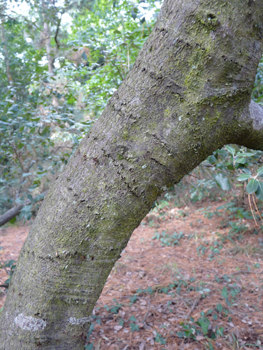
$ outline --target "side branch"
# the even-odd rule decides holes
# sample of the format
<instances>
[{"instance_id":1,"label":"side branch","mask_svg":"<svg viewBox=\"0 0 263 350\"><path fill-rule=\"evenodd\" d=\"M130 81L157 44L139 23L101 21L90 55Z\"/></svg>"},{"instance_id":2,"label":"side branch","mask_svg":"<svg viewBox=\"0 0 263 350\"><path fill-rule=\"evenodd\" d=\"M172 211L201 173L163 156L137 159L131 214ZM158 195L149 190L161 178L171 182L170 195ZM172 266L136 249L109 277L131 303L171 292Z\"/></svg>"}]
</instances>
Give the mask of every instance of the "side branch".
<instances>
[{"instance_id":1,"label":"side branch","mask_svg":"<svg viewBox=\"0 0 263 350\"><path fill-rule=\"evenodd\" d=\"M38 196L34 197L32 201L28 199L23 203L18 204L20 205L15 206L0 216L0 226L2 226L18 215L19 215L24 206L41 201L43 200L46 193L46 191Z\"/></svg>"},{"instance_id":2,"label":"side branch","mask_svg":"<svg viewBox=\"0 0 263 350\"><path fill-rule=\"evenodd\" d=\"M259 150L263 150L263 106L260 105L251 100L249 106L243 112L240 118L241 128L246 127L246 134L244 138L238 143L250 148Z\"/></svg>"}]
</instances>

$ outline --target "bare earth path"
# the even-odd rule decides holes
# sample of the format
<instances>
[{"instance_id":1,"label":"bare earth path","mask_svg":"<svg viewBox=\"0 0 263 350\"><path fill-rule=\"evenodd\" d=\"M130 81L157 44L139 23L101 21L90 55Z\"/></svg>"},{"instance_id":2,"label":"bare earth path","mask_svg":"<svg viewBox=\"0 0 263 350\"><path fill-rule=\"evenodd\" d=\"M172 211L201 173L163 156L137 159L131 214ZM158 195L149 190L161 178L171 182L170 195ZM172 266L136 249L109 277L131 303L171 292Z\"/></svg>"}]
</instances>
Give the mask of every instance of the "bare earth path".
<instances>
[{"instance_id":1,"label":"bare earth path","mask_svg":"<svg viewBox=\"0 0 263 350\"><path fill-rule=\"evenodd\" d=\"M130 241L109 277L102 294L94 310L94 322L93 331L82 336L86 343L86 349L130 350L161 349L263 349L263 234L260 226L256 227L253 220L238 219L238 212L230 228L225 208L216 210L219 206L226 203L213 203L197 207L174 208L168 205L149 214L135 231ZM12 259L16 260L29 230L28 226L23 227L8 227L0 229L0 263ZM0 268L0 284L8 278L4 270ZM1 287L0 308L5 298L5 289Z\"/></svg>"}]
</instances>

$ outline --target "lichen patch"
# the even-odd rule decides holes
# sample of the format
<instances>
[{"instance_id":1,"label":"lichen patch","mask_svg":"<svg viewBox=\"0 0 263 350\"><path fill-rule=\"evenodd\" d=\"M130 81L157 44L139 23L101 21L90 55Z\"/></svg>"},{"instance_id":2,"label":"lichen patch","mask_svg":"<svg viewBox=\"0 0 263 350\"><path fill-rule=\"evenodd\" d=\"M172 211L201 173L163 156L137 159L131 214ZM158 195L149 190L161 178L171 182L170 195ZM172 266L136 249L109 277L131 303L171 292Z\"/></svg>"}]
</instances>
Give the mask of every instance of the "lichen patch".
<instances>
[{"instance_id":1,"label":"lichen patch","mask_svg":"<svg viewBox=\"0 0 263 350\"><path fill-rule=\"evenodd\" d=\"M86 323L90 321L89 318L90 317L83 317L78 319L74 317L70 317L68 320L68 322L74 325L81 325Z\"/></svg>"},{"instance_id":2,"label":"lichen patch","mask_svg":"<svg viewBox=\"0 0 263 350\"><path fill-rule=\"evenodd\" d=\"M16 317L14 321L17 326L24 330L31 331L36 331L44 329L46 326L46 321L42 320L43 319L34 318L31 316L26 316L22 313Z\"/></svg>"}]
</instances>

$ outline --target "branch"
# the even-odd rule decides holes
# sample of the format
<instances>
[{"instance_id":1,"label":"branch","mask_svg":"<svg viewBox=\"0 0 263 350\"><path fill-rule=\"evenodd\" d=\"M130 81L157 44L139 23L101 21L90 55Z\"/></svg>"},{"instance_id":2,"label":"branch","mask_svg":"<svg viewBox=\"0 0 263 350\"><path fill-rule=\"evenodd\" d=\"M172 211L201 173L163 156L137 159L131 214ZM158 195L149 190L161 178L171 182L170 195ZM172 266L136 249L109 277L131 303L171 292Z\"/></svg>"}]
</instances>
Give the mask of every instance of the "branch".
<instances>
[{"instance_id":1,"label":"branch","mask_svg":"<svg viewBox=\"0 0 263 350\"><path fill-rule=\"evenodd\" d=\"M241 141L237 142L237 143L245 146L252 149L263 150L263 107L251 100L248 108L244 110L239 120L241 125L241 131L245 127L245 136L242 132L239 137Z\"/></svg>"},{"instance_id":2,"label":"branch","mask_svg":"<svg viewBox=\"0 0 263 350\"><path fill-rule=\"evenodd\" d=\"M23 18L25 22L27 22L28 25L31 25L37 29L40 30L40 28L36 23L32 22L25 16L21 14L19 14L13 10L10 10L10 12L14 13L19 19L19 17ZM17 20L17 18L10 17L9 15L5 14L4 16L8 17L8 18L13 20Z\"/></svg>"},{"instance_id":3,"label":"branch","mask_svg":"<svg viewBox=\"0 0 263 350\"><path fill-rule=\"evenodd\" d=\"M22 203L17 206L16 206L9 210L7 212L0 216L0 226L1 226L8 222L19 214L24 206L28 205L32 202L28 199L23 203ZM39 201L43 200L43 198L42 197ZM44 195L45 193L45 192L41 194ZM32 199L34 200L36 197Z\"/></svg>"},{"instance_id":4,"label":"branch","mask_svg":"<svg viewBox=\"0 0 263 350\"><path fill-rule=\"evenodd\" d=\"M249 107L250 117L253 121L253 128L256 130L260 130L262 133L263 129L263 106L262 106L258 104L253 101L251 101Z\"/></svg>"},{"instance_id":5,"label":"branch","mask_svg":"<svg viewBox=\"0 0 263 350\"><path fill-rule=\"evenodd\" d=\"M119 68L115 63L113 59L111 63L113 64L113 65L117 70L123 82L124 78Z\"/></svg>"},{"instance_id":6,"label":"branch","mask_svg":"<svg viewBox=\"0 0 263 350\"><path fill-rule=\"evenodd\" d=\"M2 284L4 285L0 285L1 288L8 288L10 286L7 284Z\"/></svg>"},{"instance_id":7,"label":"branch","mask_svg":"<svg viewBox=\"0 0 263 350\"><path fill-rule=\"evenodd\" d=\"M54 39L56 43L56 47L58 51L60 46L60 45L58 41L58 37L57 39L58 35L60 26L62 18L63 13L64 15L64 10L63 12L62 10L60 18L58 20L57 26L55 34Z\"/></svg>"}]
</instances>

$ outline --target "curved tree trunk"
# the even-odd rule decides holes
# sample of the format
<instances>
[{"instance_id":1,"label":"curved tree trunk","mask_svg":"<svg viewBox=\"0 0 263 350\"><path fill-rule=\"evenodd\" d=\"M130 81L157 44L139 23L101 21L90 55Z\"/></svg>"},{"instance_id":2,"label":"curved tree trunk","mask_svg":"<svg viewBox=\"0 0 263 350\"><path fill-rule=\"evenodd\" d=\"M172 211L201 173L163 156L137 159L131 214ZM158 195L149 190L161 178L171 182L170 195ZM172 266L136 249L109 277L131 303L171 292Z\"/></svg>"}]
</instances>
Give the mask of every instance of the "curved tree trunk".
<instances>
[{"instance_id":1,"label":"curved tree trunk","mask_svg":"<svg viewBox=\"0 0 263 350\"><path fill-rule=\"evenodd\" d=\"M258 63L262 54L263 0L236 0L226 2L222 0L165 0L156 25L129 74L117 92L113 95L104 112L91 131L83 140L63 173L54 184L47 195L23 248L13 277L1 320L1 336L0 349L62 349L84 349L84 342L89 324L89 316L111 270L134 230L150 209L157 196L168 187L177 182L216 149L228 143L236 143L263 150L262 109L249 101Z\"/></svg>"}]
</instances>

